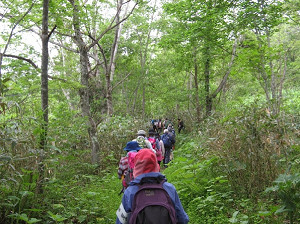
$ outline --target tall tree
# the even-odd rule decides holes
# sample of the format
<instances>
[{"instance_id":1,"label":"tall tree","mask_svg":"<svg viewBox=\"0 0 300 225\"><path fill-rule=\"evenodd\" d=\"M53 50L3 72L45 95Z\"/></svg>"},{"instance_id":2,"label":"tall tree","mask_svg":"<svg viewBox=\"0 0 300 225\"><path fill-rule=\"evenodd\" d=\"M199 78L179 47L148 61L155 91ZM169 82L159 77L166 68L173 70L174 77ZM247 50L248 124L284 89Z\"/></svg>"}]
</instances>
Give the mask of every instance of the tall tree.
<instances>
[{"instance_id":1,"label":"tall tree","mask_svg":"<svg viewBox=\"0 0 300 225\"><path fill-rule=\"evenodd\" d=\"M83 9L80 4L78 0L68 0L71 4L73 12L72 18L72 22L74 31L74 39L77 46L79 50L80 62L81 85L80 92L80 97L82 112L83 116L87 118L87 125L92 151L91 153L92 163L97 165L100 161L99 155L100 149L99 141L97 139L97 126L98 122L93 116L91 109L91 98L93 94L90 89L90 79L92 70L91 65L89 52L96 44L99 48L99 54L101 53L103 59L105 77L106 81L106 97L108 110L107 111L110 116L112 113L112 98L111 93L112 89L111 80L111 69L114 59L114 53L110 53L111 57L109 63L105 55L106 53L103 48L100 44L101 39L110 31L119 26L119 24L127 19L133 11L137 4L137 2L135 3L130 12L117 22L116 23L116 18L119 18L121 9L122 1L119 3L116 14L109 24L104 28L102 32L98 31L94 37L91 34L91 33L83 29L85 24L83 19L85 15L82 14ZM116 43L118 39L117 34L113 42L113 47L109 50L116 51ZM90 40L87 40L83 34L87 34ZM96 62L96 64L101 64L103 63Z\"/></svg>"},{"instance_id":2,"label":"tall tree","mask_svg":"<svg viewBox=\"0 0 300 225\"><path fill-rule=\"evenodd\" d=\"M49 122L48 117L49 112L48 107L48 98L49 100L48 93L48 74L49 56L49 52L48 45L50 37L56 27L56 25L49 34L48 28L49 14L49 0L43 0L43 4L42 27L42 33L41 37L42 41L42 49L41 72L41 103L43 115L43 119L41 123L40 146L41 152L39 158L39 179L37 185L37 193L43 193L42 185L44 178L44 155L47 147L47 143L48 123Z\"/></svg>"},{"instance_id":3,"label":"tall tree","mask_svg":"<svg viewBox=\"0 0 300 225\"><path fill-rule=\"evenodd\" d=\"M278 1L270 1L260 0L258 1L249 1L241 3L241 8L239 12L239 16L238 20L242 23L243 27L248 27L248 32L245 32L245 37L243 46L246 51L245 53L248 57L247 66L252 66L252 74L259 82L264 91L267 103L267 106L270 112L275 115L279 113L280 109L283 84L286 74L286 68L287 52L282 54L282 50L276 49L276 46L271 44L271 38L279 24L283 22L282 11L283 13L282 2ZM277 61L278 55L281 59ZM249 57L249 53L252 55Z\"/></svg>"},{"instance_id":4,"label":"tall tree","mask_svg":"<svg viewBox=\"0 0 300 225\"><path fill-rule=\"evenodd\" d=\"M43 0L43 7L42 30L42 51L41 78L41 102L43 114L43 118L41 130L40 141L40 145L41 151L39 159L39 179L37 185L37 189L38 193L42 193L43 191L42 187L42 183L44 179L44 153L46 150L47 141L48 121L48 64L49 60L48 43L49 38L48 33L48 24L49 4L49 0Z\"/></svg>"},{"instance_id":5,"label":"tall tree","mask_svg":"<svg viewBox=\"0 0 300 225\"><path fill-rule=\"evenodd\" d=\"M176 24L167 37L174 36L178 39L171 38L171 42L176 49L188 46L189 51L194 52L197 48L197 55L191 54L190 62L191 61L197 62L197 66L190 67L190 71L193 67L195 72L202 71L204 79L206 117L212 113L213 100L222 89L225 84L231 69L235 55L236 43L234 46L232 51L228 50L230 45L228 45L234 41L236 33L234 29L234 15L235 1L204 1L182 0L163 5L164 6L165 12L174 18L172 24ZM219 59L224 60L228 63L225 70L228 71L221 80L218 88L213 91L211 90L212 82L216 80L216 75L222 75L222 73L216 74L216 70L215 66ZM196 116L198 121L200 120L199 107L200 103L196 103L197 114ZM197 73L197 80L195 80L195 86L198 86L200 77ZM220 56L219 52L222 52L228 56L222 59ZM196 57L198 61L194 61ZM200 100L196 97L196 101Z\"/></svg>"}]
</instances>

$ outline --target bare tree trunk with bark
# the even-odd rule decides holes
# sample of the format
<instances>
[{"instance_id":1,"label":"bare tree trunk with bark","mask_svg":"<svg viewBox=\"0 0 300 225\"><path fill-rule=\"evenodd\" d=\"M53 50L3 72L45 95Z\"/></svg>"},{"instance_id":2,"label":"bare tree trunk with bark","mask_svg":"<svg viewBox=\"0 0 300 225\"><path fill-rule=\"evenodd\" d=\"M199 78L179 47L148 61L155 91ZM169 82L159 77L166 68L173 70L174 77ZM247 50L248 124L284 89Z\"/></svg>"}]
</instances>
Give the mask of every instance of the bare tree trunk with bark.
<instances>
[{"instance_id":1,"label":"bare tree trunk with bark","mask_svg":"<svg viewBox=\"0 0 300 225\"><path fill-rule=\"evenodd\" d=\"M99 164L100 162L99 154L100 150L100 146L97 137L97 126L91 114L89 84L89 69L90 65L89 61L88 52L89 49L82 38L82 34L80 28L79 12L78 5L78 0L69 0L73 7L73 25L75 33L75 37L74 38L77 45L79 49L80 59L81 83L82 87L81 87L79 92L80 96L81 106L83 116L86 117L87 121L88 132L90 140L91 146L91 160L93 164Z\"/></svg>"},{"instance_id":2,"label":"bare tree trunk with bark","mask_svg":"<svg viewBox=\"0 0 300 225\"><path fill-rule=\"evenodd\" d=\"M43 119L41 123L40 146L40 154L38 158L38 168L39 176L37 182L36 188L36 192L40 194L43 193L44 170L44 161L47 142L48 120L48 64L49 60L48 43L49 39L48 32L48 18L49 4L49 0L43 0L43 8L42 31L42 52L41 75L41 103L43 114Z\"/></svg>"}]
</instances>

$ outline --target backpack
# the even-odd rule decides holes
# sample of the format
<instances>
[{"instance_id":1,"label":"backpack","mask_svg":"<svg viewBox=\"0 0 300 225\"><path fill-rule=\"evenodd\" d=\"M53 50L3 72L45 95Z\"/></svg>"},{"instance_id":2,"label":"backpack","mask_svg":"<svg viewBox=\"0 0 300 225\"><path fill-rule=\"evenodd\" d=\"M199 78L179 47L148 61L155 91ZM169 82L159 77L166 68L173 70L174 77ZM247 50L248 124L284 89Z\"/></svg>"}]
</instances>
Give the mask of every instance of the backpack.
<instances>
[{"instance_id":1,"label":"backpack","mask_svg":"<svg viewBox=\"0 0 300 225\"><path fill-rule=\"evenodd\" d=\"M134 197L132 205L132 212L129 221L130 224L164 224L177 223L175 212L175 208L173 203L167 191L163 188L163 184L166 180L161 177L144 177L138 185L139 188Z\"/></svg>"},{"instance_id":2,"label":"backpack","mask_svg":"<svg viewBox=\"0 0 300 225\"><path fill-rule=\"evenodd\" d=\"M148 140L151 144L153 149L156 150L157 150L156 142L155 138L149 137Z\"/></svg>"},{"instance_id":3,"label":"backpack","mask_svg":"<svg viewBox=\"0 0 300 225\"><path fill-rule=\"evenodd\" d=\"M135 163L135 157L137 153L138 152L129 152L128 155L128 169L125 174L124 179L122 181L122 185L126 188L128 187L130 182L134 179L133 174L133 170Z\"/></svg>"},{"instance_id":4,"label":"backpack","mask_svg":"<svg viewBox=\"0 0 300 225\"><path fill-rule=\"evenodd\" d=\"M141 136L138 136L136 139L136 140L141 148L146 148L147 146L145 142L145 138Z\"/></svg>"},{"instance_id":5,"label":"backpack","mask_svg":"<svg viewBox=\"0 0 300 225\"><path fill-rule=\"evenodd\" d=\"M172 146L172 142L171 137L167 134L163 134L161 138L161 139L163 142L165 147L167 148L171 148Z\"/></svg>"},{"instance_id":6,"label":"backpack","mask_svg":"<svg viewBox=\"0 0 300 225\"><path fill-rule=\"evenodd\" d=\"M159 143L155 138L149 137L148 139L151 144L153 149L156 150L156 155L158 160L161 161L162 153L160 146L159 148Z\"/></svg>"}]
</instances>

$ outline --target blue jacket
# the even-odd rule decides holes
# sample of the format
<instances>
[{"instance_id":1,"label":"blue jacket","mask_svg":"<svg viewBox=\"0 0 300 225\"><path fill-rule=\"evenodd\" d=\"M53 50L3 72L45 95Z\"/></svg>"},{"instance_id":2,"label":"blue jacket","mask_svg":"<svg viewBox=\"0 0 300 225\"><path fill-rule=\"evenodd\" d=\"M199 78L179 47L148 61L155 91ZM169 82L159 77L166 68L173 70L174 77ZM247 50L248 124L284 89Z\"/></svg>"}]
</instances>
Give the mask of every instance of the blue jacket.
<instances>
[{"instance_id":1,"label":"blue jacket","mask_svg":"<svg viewBox=\"0 0 300 225\"><path fill-rule=\"evenodd\" d=\"M143 177L155 177L162 176L165 178L161 173L155 172L149 172L151 173L146 173L141 175L137 177L132 181L131 182L129 187L125 190L120 207L117 212L122 210L121 209L121 208L126 211L124 213L128 224L128 222L130 217L131 209L133 201L135 195L138 190L138 185L135 184L141 183L140 182ZM166 190L174 204L175 207L175 211L177 219L177 223L180 223L185 224L189 222L189 218L183 208L176 190L174 186L170 183L166 182L163 183L163 188ZM118 217L117 218L116 223L118 224L122 224L122 223Z\"/></svg>"}]
</instances>

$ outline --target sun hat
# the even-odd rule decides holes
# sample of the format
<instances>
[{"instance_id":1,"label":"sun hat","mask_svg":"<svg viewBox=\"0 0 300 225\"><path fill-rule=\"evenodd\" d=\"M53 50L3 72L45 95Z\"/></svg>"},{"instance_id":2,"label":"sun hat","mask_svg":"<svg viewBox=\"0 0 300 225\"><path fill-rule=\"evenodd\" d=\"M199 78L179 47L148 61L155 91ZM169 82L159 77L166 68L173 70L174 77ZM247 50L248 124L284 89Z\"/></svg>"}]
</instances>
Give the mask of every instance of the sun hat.
<instances>
[{"instance_id":1,"label":"sun hat","mask_svg":"<svg viewBox=\"0 0 300 225\"><path fill-rule=\"evenodd\" d=\"M155 172L159 172L159 166L157 162L157 158L155 153L150 149L144 149L146 148L142 149L136 154L135 159L135 164L133 172L133 175L135 178L140 175L146 173Z\"/></svg>"},{"instance_id":2,"label":"sun hat","mask_svg":"<svg viewBox=\"0 0 300 225\"><path fill-rule=\"evenodd\" d=\"M155 135L157 133L153 130L155 129L149 129L148 134L151 135Z\"/></svg>"},{"instance_id":3,"label":"sun hat","mask_svg":"<svg viewBox=\"0 0 300 225\"><path fill-rule=\"evenodd\" d=\"M127 143L125 148L123 149L126 151L135 151L133 150L139 151L141 148L138 143L139 142L133 141L131 141Z\"/></svg>"},{"instance_id":4,"label":"sun hat","mask_svg":"<svg viewBox=\"0 0 300 225\"><path fill-rule=\"evenodd\" d=\"M139 130L137 134L137 135L141 135L146 136L146 132L143 130Z\"/></svg>"}]
</instances>

